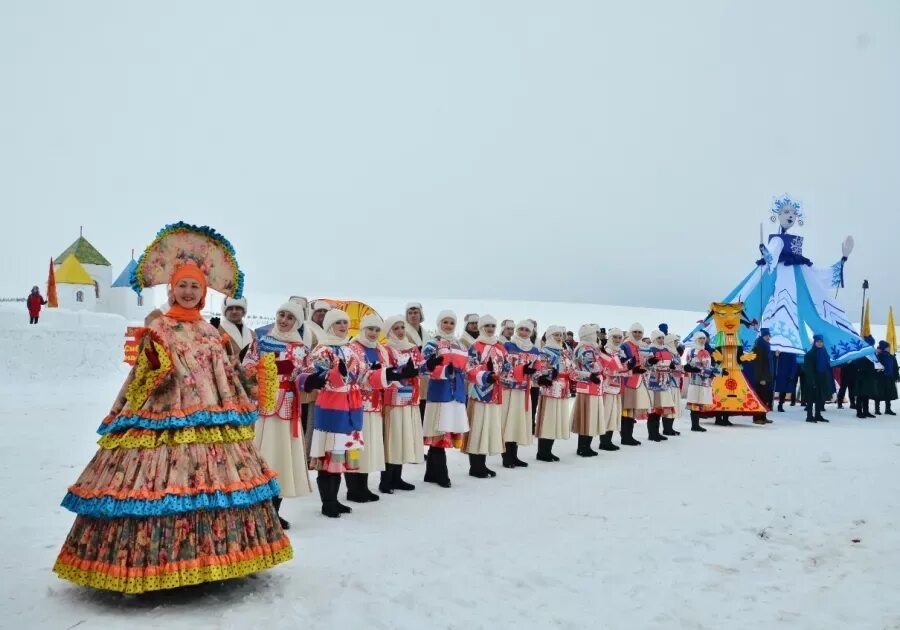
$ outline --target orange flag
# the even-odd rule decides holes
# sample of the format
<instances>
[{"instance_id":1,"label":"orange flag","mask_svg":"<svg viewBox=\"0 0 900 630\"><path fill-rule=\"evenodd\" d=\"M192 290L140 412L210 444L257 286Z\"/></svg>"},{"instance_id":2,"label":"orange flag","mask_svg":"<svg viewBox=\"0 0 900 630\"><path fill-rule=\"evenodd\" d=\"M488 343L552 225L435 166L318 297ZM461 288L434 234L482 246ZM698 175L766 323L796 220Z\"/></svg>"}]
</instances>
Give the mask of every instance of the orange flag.
<instances>
[{"instance_id":1,"label":"orange flag","mask_svg":"<svg viewBox=\"0 0 900 630\"><path fill-rule=\"evenodd\" d=\"M47 302L49 308L58 308L58 300L53 259L51 257L50 261L47 288Z\"/></svg>"}]
</instances>

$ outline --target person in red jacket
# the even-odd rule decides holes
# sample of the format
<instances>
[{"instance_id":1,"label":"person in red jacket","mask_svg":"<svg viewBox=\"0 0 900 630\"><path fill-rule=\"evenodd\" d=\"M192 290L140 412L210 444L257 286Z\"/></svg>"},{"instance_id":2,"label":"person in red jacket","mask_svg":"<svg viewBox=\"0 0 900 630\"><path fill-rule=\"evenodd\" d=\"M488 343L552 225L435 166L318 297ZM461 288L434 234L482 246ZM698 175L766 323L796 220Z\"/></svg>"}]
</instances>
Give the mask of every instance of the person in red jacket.
<instances>
[{"instance_id":1,"label":"person in red jacket","mask_svg":"<svg viewBox=\"0 0 900 630\"><path fill-rule=\"evenodd\" d=\"M30 320L29 324L37 324L42 306L47 304L47 302L41 295L38 286L34 286L26 301Z\"/></svg>"}]
</instances>

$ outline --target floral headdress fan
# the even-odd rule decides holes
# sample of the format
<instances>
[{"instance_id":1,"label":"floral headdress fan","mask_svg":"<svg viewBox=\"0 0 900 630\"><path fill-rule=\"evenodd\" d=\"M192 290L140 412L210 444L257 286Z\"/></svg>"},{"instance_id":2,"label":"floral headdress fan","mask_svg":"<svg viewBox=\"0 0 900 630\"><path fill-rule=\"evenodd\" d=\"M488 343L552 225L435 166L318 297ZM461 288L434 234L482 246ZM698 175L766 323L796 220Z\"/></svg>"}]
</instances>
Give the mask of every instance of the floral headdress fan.
<instances>
[{"instance_id":1,"label":"floral headdress fan","mask_svg":"<svg viewBox=\"0 0 900 630\"><path fill-rule=\"evenodd\" d=\"M207 278L209 287L218 291L229 297L238 298L242 296L244 277L237 264L234 249L228 240L208 226L194 226L181 221L163 228L141 256L129 279L132 287L139 295L144 288L168 284L175 269L183 263L195 262Z\"/></svg>"}]
</instances>

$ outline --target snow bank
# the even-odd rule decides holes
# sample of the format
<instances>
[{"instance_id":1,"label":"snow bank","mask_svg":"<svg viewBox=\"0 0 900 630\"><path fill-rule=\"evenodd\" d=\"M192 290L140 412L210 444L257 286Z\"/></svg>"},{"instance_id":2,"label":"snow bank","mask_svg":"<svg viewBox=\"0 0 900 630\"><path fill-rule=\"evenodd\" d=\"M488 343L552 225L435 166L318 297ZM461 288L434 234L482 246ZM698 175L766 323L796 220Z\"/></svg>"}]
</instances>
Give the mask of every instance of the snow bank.
<instances>
[{"instance_id":1,"label":"snow bank","mask_svg":"<svg viewBox=\"0 0 900 630\"><path fill-rule=\"evenodd\" d=\"M126 320L118 315L61 309L43 309L38 325L29 325L26 309L20 304L0 304L0 379L10 382L45 381L57 381L61 379L108 376L122 370L123 363Z\"/></svg>"}]
</instances>

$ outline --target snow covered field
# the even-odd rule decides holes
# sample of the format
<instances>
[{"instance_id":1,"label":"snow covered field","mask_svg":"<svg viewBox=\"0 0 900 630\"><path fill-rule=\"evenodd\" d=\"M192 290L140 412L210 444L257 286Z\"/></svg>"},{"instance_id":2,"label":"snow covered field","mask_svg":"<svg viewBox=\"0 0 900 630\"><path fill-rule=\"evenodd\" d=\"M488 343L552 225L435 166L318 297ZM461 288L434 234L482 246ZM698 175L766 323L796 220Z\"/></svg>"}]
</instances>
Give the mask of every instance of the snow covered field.
<instances>
[{"instance_id":1,"label":"snow covered field","mask_svg":"<svg viewBox=\"0 0 900 630\"><path fill-rule=\"evenodd\" d=\"M74 517L58 503L95 451L95 430L122 382L123 370L114 366L109 374L72 377L42 369L26 370L0 383L0 419L5 433L0 448L0 483L6 507L0 514L0 576L5 587L0 612L0 628L302 628L306 627L419 628L900 628L900 474L900 419L856 420L849 411L826 410L829 425L807 425L800 411L773 415L777 424L758 428L745 419L733 428L710 427L706 434L689 433L686 418L678 423L683 436L586 459L575 457L575 441L557 442L558 465L534 462L534 448L521 450L531 467L507 472L494 456L495 479L468 478L463 454L450 455L452 490L420 483L424 467L407 467L405 477L419 486L415 492L384 497L379 503L356 506L352 515L336 520L321 517L316 496L286 501L282 512L294 524L290 532L296 555L294 561L248 579L130 598L83 589L58 579L49 570ZM0 338L7 376L15 375L6 358L49 364L74 351L61 335L53 352L40 359L10 345L12 337Z\"/></svg>"}]
</instances>

